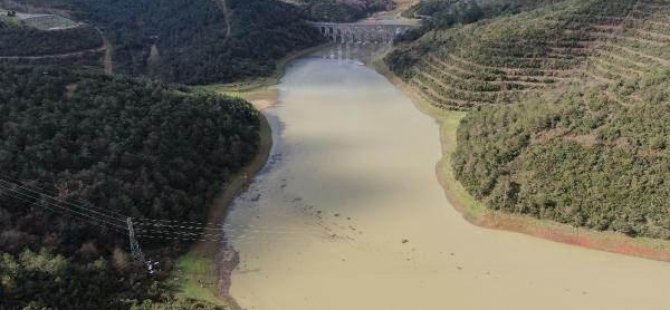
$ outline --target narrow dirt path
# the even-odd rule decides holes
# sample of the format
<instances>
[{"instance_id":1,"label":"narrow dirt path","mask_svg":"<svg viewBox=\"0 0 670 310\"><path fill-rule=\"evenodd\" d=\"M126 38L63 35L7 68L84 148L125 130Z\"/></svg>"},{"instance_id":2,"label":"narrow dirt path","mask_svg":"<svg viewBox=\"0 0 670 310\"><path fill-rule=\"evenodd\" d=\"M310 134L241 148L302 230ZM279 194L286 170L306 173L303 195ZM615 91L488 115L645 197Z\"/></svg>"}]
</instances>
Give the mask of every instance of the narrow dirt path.
<instances>
[{"instance_id":1,"label":"narrow dirt path","mask_svg":"<svg viewBox=\"0 0 670 310\"><path fill-rule=\"evenodd\" d=\"M111 75L113 70L112 54L113 48L110 42L104 35L100 29L96 29L99 33L103 42L102 46L96 48L57 54L40 55L30 56L0 56L0 60L11 61L34 60L62 59L71 58L82 57L88 54L98 53L104 51L103 65L105 74Z\"/></svg>"},{"instance_id":2,"label":"narrow dirt path","mask_svg":"<svg viewBox=\"0 0 670 310\"><path fill-rule=\"evenodd\" d=\"M80 57L85 55L88 53L94 53L104 51L106 47L102 46L94 49L89 49L78 51L59 54L55 54L34 56L0 56L0 60L32 60L51 59L55 59L76 57Z\"/></svg>"},{"instance_id":3,"label":"narrow dirt path","mask_svg":"<svg viewBox=\"0 0 670 310\"><path fill-rule=\"evenodd\" d=\"M215 0L218 4L222 11L223 12L226 25L226 35L224 40L224 44L228 41L231 35L231 21L230 23L231 16L231 12L227 4L227 0Z\"/></svg>"},{"instance_id":4,"label":"narrow dirt path","mask_svg":"<svg viewBox=\"0 0 670 310\"><path fill-rule=\"evenodd\" d=\"M103 59L104 73L107 75L112 75L113 73L113 46L106 36L101 32L100 32L103 42L103 46L105 50L105 51Z\"/></svg>"}]
</instances>

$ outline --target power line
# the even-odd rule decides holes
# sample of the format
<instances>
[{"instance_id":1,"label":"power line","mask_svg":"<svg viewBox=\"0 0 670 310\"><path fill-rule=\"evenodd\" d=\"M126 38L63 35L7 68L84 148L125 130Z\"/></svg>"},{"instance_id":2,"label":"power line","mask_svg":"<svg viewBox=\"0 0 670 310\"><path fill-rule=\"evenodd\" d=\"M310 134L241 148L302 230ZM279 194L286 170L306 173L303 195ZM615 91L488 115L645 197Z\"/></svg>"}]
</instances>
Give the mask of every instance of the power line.
<instances>
[{"instance_id":1,"label":"power line","mask_svg":"<svg viewBox=\"0 0 670 310\"><path fill-rule=\"evenodd\" d=\"M48 210L55 213L67 215L84 223L107 228L120 233L127 233L129 240L132 256L135 261L147 263L137 238L183 241L217 242L221 243L226 241L225 232L252 234L256 233L275 234L298 234L315 233L311 231L247 229L237 229L229 228L222 224L204 222L152 219L134 219L128 216L123 220L120 213L115 214L105 210L100 210L91 206L89 207L63 200L33 189L22 184L16 184L0 176L0 192L11 197Z\"/></svg>"},{"instance_id":2,"label":"power line","mask_svg":"<svg viewBox=\"0 0 670 310\"><path fill-rule=\"evenodd\" d=\"M170 224L165 224L143 223L140 222L135 225L139 227L156 227L156 229L171 229L172 231L176 231L201 230L232 232L261 233L276 234L312 234L316 231L302 230L279 230L257 229L238 229L228 228L224 225L219 228L215 228L203 226L190 226ZM145 228L147 229L151 229L151 228ZM140 228L141 229L146 229L144 228Z\"/></svg>"},{"instance_id":3,"label":"power line","mask_svg":"<svg viewBox=\"0 0 670 310\"><path fill-rule=\"evenodd\" d=\"M159 219L155 219L139 218L134 220L141 222L162 223L176 223L197 224L208 225L217 226L223 226L222 224L218 223L205 222L189 221L169 220Z\"/></svg>"},{"instance_id":4,"label":"power line","mask_svg":"<svg viewBox=\"0 0 670 310\"><path fill-rule=\"evenodd\" d=\"M44 208L54 213L63 214L62 212L58 210L53 208L53 204L47 202L41 199L31 199L18 196L12 192L4 188L0 188L0 192L2 192L8 196L15 199L40 207ZM95 226L108 228L120 233L125 233L125 229L120 229L119 225L109 224L111 226L104 225L96 221L85 218L78 215L72 214L64 214L70 216L78 220ZM47 205L41 204L39 203L47 203Z\"/></svg>"},{"instance_id":5,"label":"power line","mask_svg":"<svg viewBox=\"0 0 670 310\"><path fill-rule=\"evenodd\" d=\"M146 235L139 235L138 233L137 237L141 239L145 238L152 239L170 240L183 241L192 241L213 242L221 242L221 243L225 242L225 239L221 238L220 239L194 238L187 238L176 236L178 237L172 236L168 236Z\"/></svg>"},{"instance_id":6,"label":"power line","mask_svg":"<svg viewBox=\"0 0 670 310\"><path fill-rule=\"evenodd\" d=\"M112 213L106 210L98 209L92 207L84 207L80 205L74 204L57 198L50 194L35 190L25 185L14 182L7 181L0 177L0 182L10 185L7 186L16 186L20 188L24 189L30 192L41 195L46 196L54 200L82 209L86 209L92 211L90 212L98 213L105 216L111 217L117 220L121 220L117 216L119 214ZM84 203L86 203L90 205L89 201Z\"/></svg>"},{"instance_id":7,"label":"power line","mask_svg":"<svg viewBox=\"0 0 670 310\"><path fill-rule=\"evenodd\" d=\"M97 215L94 215L87 213L88 209L84 208L80 208L80 210L76 210L62 205L61 201L50 196L38 193L33 194L27 193L22 192L5 185L0 184L0 188L10 191L16 194L21 195L28 198L41 200L48 204L59 208L65 211L78 214L78 215L97 221L119 226L119 223L114 223L114 221L121 221L117 218L112 218L109 220L103 219L99 219ZM49 198L56 202L51 202L46 199ZM113 222L108 222L111 220Z\"/></svg>"},{"instance_id":8,"label":"power line","mask_svg":"<svg viewBox=\"0 0 670 310\"><path fill-rule=\"evenodd\" d=\"M77 211L42 199L43 198L39 196L35 196L18 191L0 184L0 189L4 189L6 192L10 192L27 198L28 199L33 199L40 200L52 206L62 209L62 210L74 213L78 215L96 222L101 222L121 229L126 228L118 224L106 221L106 220L96 218L95 216Z\"/></svg>"},{"instance_id":9,"label":"power line","mask_svg":"<svg viewBox=\"0 0 670 310\"><path fill-rule=\"evenodd\" d=\"M168 231L149 230L145 230L137 229L136 231L138 235L141 234L143 235L148 234L152 234L173 235L191 236L210 237L214 237L223 236L223 233L215 234L204 233L190 232Z\"/></svg>"},{"instance_id":10,"label":"power line","mask_svg":"<svg viewBox=\"0 0 670 310\"><path fill-rule=\"evenodd\" d=\"M132 256L134 261L146 263L144 255L138 242L135 237L135 234L132 219L128 216L126 223L127 221L127 226L131 251Z\"/></svg>"},{"instance_id":11,"label":"power line","mask_svg":"<svg viewBox=\"0 0 670 310\"><path fill-rule=\"evenodd\" d=\"M99 214L106 217L110 218L114 220L122 221L117 214L109 213L105 213L108 211L98 211L92 208L84 207L80 205L74 204L54 197L48 194L30 189L29 187L11 182L5 180L0 177L0 187L3 184L8 184L4 186L14 186L18 187L27 191L38 195L45 196L51 199L79 209L88 211Z\"/></svg>"},{"instance_id":12,"label":"power line","mask_svg":"<svg viewBox=\"0 0 670 310\"><path fill-rule=\"evenodd\" d=\"M44 193L51 196L56 196L60 193L51 191L32 185L26 185L27 182L14 178L4 175L0 174L0 180L27 188L30 188L36 191ZM105 210L101 208L96 208L89 202L84 200L78 199L73 199L71 200L79 203L87 205L93 209L101 210L99 211L104 212L110 212L110 214L118 214L118 212L112 212L108 210ZM38 180L33 180L36 181Z\"/></svg>"},{"instance_id":13,"label":"power line","mask_svg":"<svg viewBox=\"0 0 670 310\"><path fill-rule=\"evenodd\" d=\"M219 227L196 226L192 225L191 226L179 225L154 224L150 223L143 223L139 222L135 224L138 227L154 227L158 229L162 229L183 230L203 230L216 231L220 231L224 230L223 226Z\"/></svg>"}]
</instances>

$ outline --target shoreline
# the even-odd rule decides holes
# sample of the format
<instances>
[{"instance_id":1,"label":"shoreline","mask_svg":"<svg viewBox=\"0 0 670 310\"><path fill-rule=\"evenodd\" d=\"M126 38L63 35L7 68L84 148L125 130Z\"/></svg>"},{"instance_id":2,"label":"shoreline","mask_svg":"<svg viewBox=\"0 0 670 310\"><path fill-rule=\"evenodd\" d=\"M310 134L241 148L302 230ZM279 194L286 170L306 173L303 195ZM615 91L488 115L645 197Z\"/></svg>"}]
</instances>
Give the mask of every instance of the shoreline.
<instances>
[{"instance_id":1,"label":"shoreline","mask_svg":"<svg viewBox=\"0 0 670 310\"><path fill-rule=\"evenodd\" d=\"M205 242L201 241L194 244L189 251L179 257L177 264L182 273L179 283L180 290L179 295L189 298L207 301L218 305L227 306L233 309L241 309L234 299L228 295L227 289L230 284L230 274L236 266L237 254L222 258L222 252L230 251L230 247L225 239L222 243ZM269 158L273 143L272 129L269 122L262 110L275 104L278 97L272 94L262 100L272 100L269 105L252 102L261 99L249 100L258 112L260 122L259 131L259 149L252 161L237 173L224 185L224 189L214 201L208 212L208 222L217 223L222 223L235 198L246 190L255 176L264 168Z\"/></svg>"},{"instance_id":2,"label":"shoreline","mask_svg":"<svg viewBox=\"0 0 670 310\"><path fill-rule=\"evenodd\" d=\"M327 47L331 44L326 43L291 53L278 61L277 67L271 76L257 79L226 84L216 84L193 86L196 90L202 89L219 95L243 98L250 103L259 114L260 123L259 132L259 151L251 162L231 178L220 195L216 197L208 213L208 222L218 223L224 221L227 213L235 198L246 191L251 182L267 164L273 145L273 133L268 118L262 113L265 109L275 106L279 99L279 92L273 86L277 85L285 73L287 65L294 60ZM207 301L218 305L231 307L236 310L242 309L233 298L229 295L230 279L231 274L239 262L238 256L224 238L224 243L199 242L193 245L189 251L178 258L177 265L182 274L178 284L180 291L178 295L190 298ZM222 252L234 253L227 257L222 257Z\"/></svg>"},{"instance_id":3,"label":"shoreline","mask_svg":"<svg viewBox=\"0 0 670 310\"><path fill-rule=\"evenodd\" d=\"M277 85L282 77L284 76L287 65L294 60L313 53L332 45L332 42L328 42L316 46L293 52L278 60L276 68L270 76L238 81L237 82L218 84L210 84L195 87L214 90L216 92L228 94L243 94L250 93Z\"/></svg>"},{"instance_id":4,"label":"shoreline","mask_svg":"<svg viewBox=\"0 0 670 310\"><path fill-rule=\"evenodd\" d=\"M439 125L442 153L442 157L436 165L435 171L439 182L451 206L457 210L469 223L483 228L507 231L524 234L543 239L590 249L654 260L670 262L670 241L647 238L634 238L615 232L590 230L556 222L537 219L526 215L512 214L491 210L471 196L453 176L451 166L451 155L455 149L456 143L456 131L462 118L467 112L451 111L438 108L423 100L403 81L387 68L383 61L383 55L372 62L371 67L384 76L396 87L410 98L416 108L436 121Z\"/></svg>"},{"instance_id":5,"label":"shoreline","mask_svg":"<svg viewBox=\"0 0 670 310\"><path fill-rule=\"evenodd\" d=\"M223 222L235 198L246 191L251 182L267 164L274 143L272 129L269 121L262 111L277 105L280 95L275 87L284 75L287 65L294 60L328 47L332 43L325 43L291 53L277 62L277 67L271 76L262 78L225 84L215 84L192 86L194 90L204 90L220 95L242 98L250 103L259 114L260 123L259 132L260 139L258 152L252 161L235 175L224 187L223 191L215 199L208 213L208 222L217 223ZM194 244L189 251L178 258L177 265L182 274L178 283L180 291L177 295L189 298L207 301L222 306L226 306L236 310L242 309L229 294L228 290L231 284L230 277L239 262L238 255L224 238L223 243L199 242ZM222 255L224 251L231 255Z\"/></svg>"},{"instance_id":6,"label":"shoreline","mask_svg":"<svg viewBox=\"0 0 670 310\"><path fill-rule=\"evenodd\" d=\"M655 260L670 262L670 242L661 240L645 238L632 238L619 233L595 231L550 221L542 220L523 215L498 212L489 209L470 195L455 178L452 174L450 156L456 146L456 130L462 118L467 112L445 110L436 107L418 97L411 88L389 70L382 61L381 56L365 63L383 76L400 91L409 97L416 108L439 124L442 157L435 167L435 174L451 206L457 210L469 223L483 228L507 231L524 234L556 242L578 246L585 248ZM218 94L239 97L251 102L258 112L261 123L259 130L260 140L258 153L253 160L229 181L225 186L225 190L216 198L208 215L209 222L222 222L235 198L246 190L251 181L265 166L269 158L273 142L272 131L268 120L262 111L276 105L279 99L278 89L271 87L278 83L288 63L298 58L315 52L330 45L325 44L297 52L283 59L272 77L264 79L257 83L243 83L237 86L217 84L196 87L210 90ZM183 272L180 283L181 291L178 295L203 300L237 309L242 309L228 293L226 287L230 286L230 274L237 264L237 256L221 261L221 243L198 242L188 252L180 257L178 265ZM230 248L225 242L222 249Z\"/></svg>"}]
</instances>

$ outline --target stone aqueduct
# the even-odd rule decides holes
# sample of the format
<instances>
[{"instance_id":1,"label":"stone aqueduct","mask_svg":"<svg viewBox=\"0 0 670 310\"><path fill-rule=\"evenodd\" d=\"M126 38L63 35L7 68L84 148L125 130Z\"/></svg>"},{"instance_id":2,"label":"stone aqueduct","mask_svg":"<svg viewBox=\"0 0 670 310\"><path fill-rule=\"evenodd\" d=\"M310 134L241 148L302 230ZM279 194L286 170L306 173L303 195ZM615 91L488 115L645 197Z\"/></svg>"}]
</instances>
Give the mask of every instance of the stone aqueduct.
<instances>
[{"instance_id":1,"label":"stone aqueduct","mask_svg":"<svg viewBox=\"0 0 670 310\"><path fill-rule=\"evenodd\" d=\"M382 23L378 24L372 23L342 23L320 22L310 22L309 24L317 29L325 36L334 42L345 44L366 44L370 43L387 44L392 43L395 37L406 32L414 26L403 24L394 24Z\"/></svg>"}]
</instances>

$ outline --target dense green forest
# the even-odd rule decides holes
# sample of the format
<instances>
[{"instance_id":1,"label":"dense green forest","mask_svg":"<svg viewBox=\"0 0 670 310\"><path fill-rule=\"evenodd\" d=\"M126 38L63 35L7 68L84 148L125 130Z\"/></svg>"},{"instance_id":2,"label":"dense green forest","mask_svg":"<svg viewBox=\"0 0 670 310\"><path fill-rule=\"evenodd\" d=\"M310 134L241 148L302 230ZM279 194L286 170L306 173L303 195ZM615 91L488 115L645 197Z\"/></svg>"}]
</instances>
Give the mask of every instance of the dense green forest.
<instances>
[{"instance_id":1,"label":"dense green forest","mask_svg":"<svg viewBox=\"0 0 670 310\"><path fill-rule=\"evenodd\" d=\"M304 23L305 19L337 21L354 21L367 16L373 12L393 7L393 2L389 0L350 0L346 1L310 0L294 3L275 0L229 0L203 1L178 0L163 2L148 0L26 0L24 5L6 1L5 4L18 10L36 7L54 9L66 12L74 19L84 21L101 29L113 47L113 66L115 72L137 76L144 75L170 82L189 84L201 84L232 81L270 75L274 72L278 60L293 52L324 42L319 32ZM102 45L100 39L93 29L87 27L58 32L52 32L4 27L0 29L0 38L5 38L0 45L0 54L25 55L39 55L80 50ZM75 44L68 44L76 36Z\"/></svg>"},{"instance_id":2,"label":"dense green forest","mask_svg":"<svg viewBox=\"0 0 670 310\"><path fill-rule=\"evenodd\" d=\"M111 40L115 48L115 67L121 72L132 74L152 73L163 80L191 84L197 84L236 80L243 78L270 75L273 71L277 60L291 52L319 43L321 38L315 31L301 22L298 9L291 5L275 0L229 0L225 2L183 0L160 2L147 0L129 1L123 5L111 0L83 1L73 0L87 12L83 17L101 24L107 33L111 33ZM157 50L156 68L150 68L150 47L154 42ZM220 6L227 3L228 17Z\"/></svg>"},{"instance_id":3,"label":"dense green forest","mask_svg":"<svg viewBox=\"0 0 670 310\"><path fill-rule=\"evenodd\" d=\"M197 95L166 87L158 82L140 81L56 68L38 67L0 67L0 230L0 308L115 309L149 309L168 305L185 305L193 302L174 298L170 275L174 256L185 244L141 241L149 256L161 257L161 270L149 275L145 266L132 264L128 252L128 237L122 226L124 216L202 222L208 207L227 179L255 155L258 145L259 113L244 101L212 95ZM36 193L44 193L58 198L50 200Z\"/></svg>"},{"instance_id":4,"label":"dense green forest","mask_svg":"<svg viewBox=\"0 0 670 310\"><path fill-rule=\"evenodd\" d=\"M305 8L274 0L178 1L171 2L112 0L27 0L23 3L3 1L3 5L16 5L18 10L35 8L46 9L92 25L64 30L44 31L18 24L0 23L0 56L43 56L100 48L103 38L97 28L112 45L115 72L159 78L155 81L100 75L91 71L38 66L0 67L0 224L0 309L167 309L218 309L215 305L175 297L174 258L188 246L188 241L169 241L139 237L147 257L160 258L160 269L150 274L143 265L131 261L125 217L204 222L205 212L228 178L250 160L257 151L259 118L249 104L240 100L192 93L186 88L170 88L163 82L202 83L228 81L271 74L278 59L289 53L323 42L318 32L304 24ZM86 54L81 58L34 58L21 63L95 64L91 60L101 54ZM360 11L350 10L337 19L355 19L381 7L370 5ZM200 231L188 229L180 239L189 239Z\"/></svg>"},{"instance_id":5,"label":"dense green forest","mask_svg":"<svg viewBox=\"0 0 670 310\"><path fill-rule=\"evenodd\" d=\"M418 2L402 13L403 16L409 18L420 18L424 20L420 29L416 29L405 35L404 41L413 41L430 31L439 30L444 30L459 25L465 25L486 19L490 19L501 16L509 16L537 8L552 2L557 2L561 0L426 0ZM401 56L406 50L394 51L395 57Z\"/></svg>"},{"instance_id":6,"label":"dense green forest","mask_svg":"<svg viewBox=\"0 0 670 310\"><path fill-rule=\"evenodd\" d=\"M170 1L136 0L26 0L34 6L56 8L71 12L75 19L85 21L100 28L114 47L113 59L115 72L136 75L147 75L171 82L198 84L230 81L273 74L278 59L290 53L321 43L323 39L316 30L303 23L303 8L277 0L245 0L207 1L176 0Z\"/></svg>"},{"instance_id":7,"label":"dense green forest","mask_svg":"<svg viewBox=\"0 0 670 310\"><path fill-rule=\"evenodd\" d=\"M0 20L0 57L15 56L38 56L69 53L83 50L100 48L103 44L99 33L93 27L80 27L69 29L49 31L40 30L26 26L11 24Z\"/></svg>"},{"instance_id":8,"label":"dense green forest","mask_svg":"<svg viewBox=\"0 0 670 310\"><path fill-rule=\"evenodd\" d=\"M526 214L541 218L599 230L613 230L631 235L670 239L670 212L667 202L670 198L670 92L670 70L662 70L652 78L632 82L649 85L642 103L631 105L622 104L602 93L606 90L596 87L584 90L576 85L558 98L551 100L545 96L526 100L518 105L485 107L469 114L462 122L458 132L458 147L453 157L453 166L457 177L467 189L493 209Z\"/></svg>"},{"instance_id":9,"label":"dense green forest","mask_svg":"<svg viewBox=\"0 0 670 310\"><path fill-rule=\"evenodd\" d=\"M352 22L366 17L375 12L392 9L395 5L392 0L300 0L306 7L305 14L307 18L314 20L338 22Z\"/></svg>"},{"instance_id":10,"label":"dense green forest","mask_svg":"<svg viewBox=\"0 0 670 310\"><path fill-rule=\"evenodd\" d=\"M468 191L492 209L532 216L599 230L610 230L636 236L670 239L670 214L667 202L670 198L670 152L670 95L668 91L670 75L670 25L665 18L670 11L670 3L652 0L624 1L589 0L537 1L533 4L519 1L498 2L499 13L491 14L485 1L478 2L483 13L478 20L461 18L461 12L480 11L458 1L435 1L425 1L414 13L432 16L431 24L416 37L401 43L398 49L385 58L389 67L408 82L425 101L442 108L469 111L458 130L458 146L451 160L455 175Z\"/></svg>"}]
</instances>

